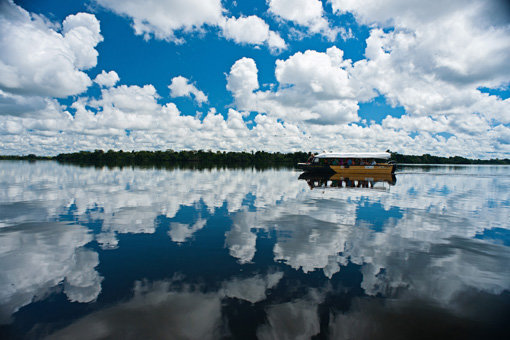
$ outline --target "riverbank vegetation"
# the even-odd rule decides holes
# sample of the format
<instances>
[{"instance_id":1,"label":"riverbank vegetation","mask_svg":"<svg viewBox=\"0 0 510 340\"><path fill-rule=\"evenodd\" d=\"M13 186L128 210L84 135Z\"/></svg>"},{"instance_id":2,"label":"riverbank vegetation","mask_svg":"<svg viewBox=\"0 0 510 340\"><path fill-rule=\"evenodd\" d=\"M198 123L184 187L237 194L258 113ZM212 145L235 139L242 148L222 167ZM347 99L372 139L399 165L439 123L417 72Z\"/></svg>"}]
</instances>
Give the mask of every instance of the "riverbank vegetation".
<instances>
[{"instance_id":1,"label":"riverbank vegetation","mask_svg":"<svg viewBox=\"0 0 510 340\"><path fill-rule=\"evenodd\" d=\"M53 157L39 156L33 154L22 156L10 155L0 156L0 160L27 160L31 161L42 160L55 160L62 163L69 163L82 165L111 166L119 166L140 165L168 167L166 166L188 164L192 167L223 166L254 166L262 168L276 166L293 166L299 162L305 162L311 154L306 152L282 153L278 152L272 153L263 151L249 152L232 152L204 150L192 151L176 151L172 150L160 151L133 151L129 152L108 150L108 151L97 150L93 151L83 151L72 153L63 153ZM401 164L510 164L510 159L470 159L458 156L446 157L434 156L429 154L417 155L407 155L391 152L391 160Z\"/></svg>"}]
</instances>

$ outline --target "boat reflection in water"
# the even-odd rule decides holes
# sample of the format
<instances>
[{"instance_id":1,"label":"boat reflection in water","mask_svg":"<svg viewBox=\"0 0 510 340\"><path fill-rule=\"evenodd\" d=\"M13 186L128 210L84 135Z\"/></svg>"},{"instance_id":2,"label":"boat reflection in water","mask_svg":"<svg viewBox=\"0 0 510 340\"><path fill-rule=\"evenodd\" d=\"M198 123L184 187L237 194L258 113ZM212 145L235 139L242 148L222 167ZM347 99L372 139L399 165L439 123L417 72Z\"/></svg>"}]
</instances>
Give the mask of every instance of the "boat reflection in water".
<instances>
[{"instance_id":1,"label":"boat reflection in water","mask_svg":"<svg viewBox=\"0 0 510 340\"><path fill-rule=\"evenodd\" d=\"M311 189L318 188L366 188L382 190L387 190L391 186L396 185L396 176L393 174L372 174L368 176L365 174L351 174L347 176L344 174L336 173L332 175L329 174L304 172L299 177L300 181L305 179Z\"/></svg>"}]
</instances>

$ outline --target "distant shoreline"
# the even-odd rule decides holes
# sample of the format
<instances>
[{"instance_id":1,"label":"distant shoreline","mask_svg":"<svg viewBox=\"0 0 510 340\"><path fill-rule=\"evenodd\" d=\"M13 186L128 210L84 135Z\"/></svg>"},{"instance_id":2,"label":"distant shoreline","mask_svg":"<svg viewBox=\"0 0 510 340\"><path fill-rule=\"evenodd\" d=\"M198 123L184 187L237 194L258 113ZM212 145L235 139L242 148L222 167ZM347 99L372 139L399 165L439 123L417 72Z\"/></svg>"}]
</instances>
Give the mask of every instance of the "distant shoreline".
<instances>
[{"instance_id":1,"label":"distant shoreline","mask_svg":"<svg viewBox=\"0 0 510 340\"><path fill-rule=\"evenodd\" d=\"M56 156L40 156L32 154L26 155L0 155L0 160L26 160L30 161L43 160L54 160L60 163L68 163L81 165L110 166L128 166L132 165L163 166L181 165L186 163L200 166L253 166L260 167L283 166L293 166L299 162L305 162L310 154L306 152L282 153L278 152L272 153L263 151L249 152L198 151L175 151L171 150L161 151L135 151L127 152L110 150L106 152L102 150L94 151L83 151L72 153L63 153ZM428 154L418 155L407 155L391 152L391 159L399 164L408 164L441 165L445 164L456 165L481 164L510 165L510 159L492 159L488 160L478 159L469 159L461 156L441 157Z\"/></svg>"}]
</instances>

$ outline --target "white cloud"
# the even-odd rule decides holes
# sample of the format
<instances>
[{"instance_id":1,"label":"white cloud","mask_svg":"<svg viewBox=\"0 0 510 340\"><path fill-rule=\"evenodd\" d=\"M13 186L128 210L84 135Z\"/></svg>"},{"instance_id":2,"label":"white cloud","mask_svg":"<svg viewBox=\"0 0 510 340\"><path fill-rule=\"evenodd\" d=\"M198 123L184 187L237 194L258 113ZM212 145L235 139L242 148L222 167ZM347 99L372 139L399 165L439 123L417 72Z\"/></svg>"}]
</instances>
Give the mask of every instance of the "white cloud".
<instances>
[{"instance_id":1,"label":"white cloud","mask_svg":"<svg viewBox=\"0 0 510 340\"><path fill-rule=\"evenodd\" d=\"M51 97L63 97L85 91L92 82L83 70L95 66L97 57L96 44L102 40L97 19L92 14L80 13L66 17L61 28L42 17L28 13L11 2L3 2L0 20L2 54L0 60L0 145L5 153L34 153L48 154L85 149L166 149L170 144L173 149L268 150L272 151L389 149L401 152L416 153L458 154L473 157L509 157L508 131L510 100L479 92L479 86L497 87L505 85L510 76L506 62L510 48L508 29L496 5L472 0L461 6L455 0L441 7L390 1L384 6L376 2L332 1L335 12L352 11L359 22L371 25L364 59L354 62L344 59L343 51L334 46L324 51L304 50L276 61L274 68L276 83L260 85L256 61L246 57L236 60L227 76L227 90L233 94L234 102L228 113L211 108L204 118L181 113L173 102L164 104L153 85L137 86L117 85L118 75L113 71L99 73L94 80L102 87L100 96L94 98L80 97L67 107ZM282 50L286 42L259 17L226 18L220 2L165 2L157 4L159 11L149 11L132 2L103 1L105 6L132 18L140 31L166 40L179 40L180 34L203 29L204 25L214 26L225 36L239 43L266 45L271 49ZM269 5L284 18L304 27L325 14L317 1L296 2L296 7L284 12L288 2L274 1ZM388 117L379 124L364 121L358 111L361 103L368 102L381 94L391 105L404 107L406 114L399 118ZM170 86L170 96L192 96L199 104L207 101L207 96L185 77L174 77ZM300 6L312 6L310 11L294 11ZM388 25L395 25L395 30L381 30ZM27 55L44 56L29 59ZM251 112L251 122L246 121Z\"/></svg>"},{"instance_id":2,"label":"white cloud","mask_svg":"<svg viewBox=\"0 0 510 340\"><path fill-rule=\"evenodd\" d=\"M323 6L321 0L268 0L269 12L274 15L285 20L290 21L307 28L310 33L319 33L327 37L330 41L334 41L340 32L344 38L347 33L343 27L331 27L324 15Z\"/></svg>"},{"instance_id":3,"label":"white cloud","mask_svg":"<svg viewBox=\"0 0 510 340\"><path fill-rule=\"evenodd\" d=\"M250 58L243 57L234 63L227 77L227 83L226 87L233 95L236 101L237 106L242 109L246 108L249 110L252 103L253 92L259 88L258 75L258 70L254 60Z\"/></svg>"},{"instance_id":4,"label":"white cloud","mask_svg":"<svg viewBox=\"0 0 510 340\"><path fill-rule=\"evenodd\" d=\"M64 20L62 33L57 32L52 25L42 17L31 14L20 7L11 2L2 1L0 13L0 48L2 52L0 56L0 90L13 94L37 96L65 97L83 92L91 85L91 81L87 74L81 71L91 68L96 65L98 53L95 49L96 45L103 40L100 31L99 22L94 15L86 13L78 13L74 15L70 15Z\"/></svg>"},{"instance_id":5,"label":"white cloud","mask_svg":"<svg viewBox=\"0 0 510 340\"><path fill-rule=\"evenodd\" d=\"M267 44L270 49L277 51L285 49L286 45L283 39L279 35L279 34L270 30L268 25L264 20L254 15L246 17L232 18L225 18L221 24L224 36L228 39L233 40L237 43L242 44L247 44L258 45Z\"/></svg>"},{"instance_id":6,"label":"white cloud","mask_svg":"<svg viewBox=\"0 0 510 340\"><path fill-rule=\"evenodd\" d=\"M358 100L362 98L370 98L372 92L364 88L362 84L349 76L349 72L352 67L350 60L343 60L343 51L335 47L331 47L324 53L311 50L296 53L285 60L276 60L275 74L280 87L275 91L258 91L257 67L253 59L245 58L236 61L227 77L227 89L232 92L237 108L241 110L264 112L270 115L290 122L303 121L321 124L338 124L357 121Z\"/></svg>"},{"instance_id":7,"label":"white cloud","mask_svg":"<svg viewBox=\"0 0 510 340\"><path fill-rule=\"evenodd\" d=\"M6 92L0 90L0 115L23 116L29 115L43 111L48 107L49 103L54 101L50 99L38 96L28 96L18 95Z\"/></svg>"},{"instance_id":8,"label":"white cloud","mask_svg":"<svg viewBox=\"0 0 510 340\"><path fill-rule=\"evenodd\" d=\"M479 17L475 25L486 25L506 26L508 23L507 11L509 7L503 2L492 2L488 3L478 0L453 0L445 3L440 0L432 0L425 3L418 0L400 1L402 0L387 0L383 1L369 0L328 0L331 4L334 12L350 12L354 13L359 21L364 24L369 24L376 23L385 26L410 27L416 27L436 21L440 22L451 17L461 17L465 15L475 15Z\"/></svg>"},{"instance_id":9,"label":"white cloud","mask_svg":"<svg viewBox=\"0 0 510 340\"><path fill-rule=\"evenodd\" d=\"M113 87L120 79L118 75L115 71L105 72L104 70L99 74L98 74L94 80L94 82L95 82L102 87Z\"/></svg>"},{"instance_id":10,"label":"white cloud","mask_svg":"<svg viewBox=\"0 0 510 340\"><path fill-rule=\"evenodd\" d=\"M236 17L226 17L220 0L193 0L189 1L169 0L162 1L152 0L143 3L133 0L124 1L118 0L95 0L101 5L112 10L117 14L126 16L132 19L135 34L143 35L145 39L155 38L180 43L184 43L183 33L188 33L196 31L202 31L205 26L219 27L224 37L239 44L266 45L273 52L278 53L287 47L285 42L278 33L270 30L268 24L262 19L255 15Z\"/></svg>"},{"instance_id":11,"label":"white cloud","mask_svg":"<svg viewBox=\"0 0 510 340\"><path fill-rule=\"evenodd\" d=\"M250 16L237 18L227 18L222 26L225 37L229 39L233 40L237 43L245 43L257 45L263 44L268 39L269 33L269 26L260 18L254 15Z\"/></svg>"},{"instance_id":12,"label":"white cloud","mask_svg":"<svg viewBox=\"0 0 510 340\"><path fill-rule=\"evenodd\" d=\"M479 115L474 114L472 115L449 116L443 115L433 117L427 116L413 116L405 115L399 118L388 116L382 121L382 126L386 128L390 128L398 130L402 129L408 132L423 132L438 133L445 132L460 135L478 135L482 133L485 133L491 129L488 121Z\"/></svg>"},{"instance_id":13,"label":"white cloud","mask_svg":"<svg viewBox=\"0 0 510 340\"><path fill-rule=\"evenodd\" d=\"M79 69L88 69L94 67L97 63L98 52L93 48L100 42L104 40L100 33L100 26L99 22L93 14L85 13L78 13L75 15L71 15L67 16L62 25L62 32L66 42L75 56L75 66Z\"/></svg>"},{"instance_id":14,"label":"white cloud","mask_svg":"<svg viewBox=\"0 0 510 340\"><path fill-rule=\"evenodd\" d=\"M200 105L208 100L207 96L201 91L196 88L193 84L189 83L188 79L182 76L178 76L173 78L171 84L168 86L170 90L170 94L172 98L185 96L189 97L193 94L195 101Z\"/></svg>"},{"instance_id":15,"label":"white cloud","mask_svg":"<svg viewBox=\"0 0 510 340\"><path fill-rule=\"evenodd\" d=\"M273 53L278 53L283 50L287 48L287 45L285 41L279 34L279 33L273 31L269 31L269 35L267 41L267 43L270 49Z\"/></svg>"},{"instance_id":16,"label":"white cloud","mask_svg":"<svg viewBox=\"0 0 510 340\"><path fill-rule=\"evenodd\" d=\"M460 115L481 114L488 119L494 119L503 123L508 123L508 110L510 101L480 93L478 87L498 87L508 83L510 72L506 62L510 57L510 27L504 17L505 10L503 2L469 1L450 1L446 4L440 1L425 2L415 1L363 1L331 0L333 9L339 13L352 12L361 23L374 26L367 41L366 55L367 59L360 61L354 65L353 75L376 89L388 98L393 105L402 105L409 114L423 115L452 114ZM395 30L384 32L381 27L394 26Z\"/></svg>"},{"instance_id":17,"label":"white cloud","mask_svg":"<svg viewBox=\"0 0 510 340\"><path fill-rule=\"evenodd\" d=\"M320 20L323 14L322 2L319 0L269 0L268 3L270 12L279 16L285 19L297 22L298 24L306 26L313 22Z\"/></svg>"},{"instance_id":18,"label":"white cloud","mask_svg":"<svg viewBox=\"0 0 510 340\"><path fill-rule=\"evenodd\" d=\"M458 84L457 80L444 78L445 74L437 66L427 65L432 58L423 56L435 52L431 50L423 50L419 47L420 41L414 33L400 32L393 32L385 33L379 29L373 29L368 39L366 53L369 60L362 60L354 64L352 73L354 77L377 89L380 93L384 94L392 105L402 105L408 113L416 115L425 115L452 114L456 115L481 113L489 119L495 119L507 124L509 117L505 114L510 104L510 100L502 100L497 97L484 94L476 89L480 86L488 85L484 81L468 80ZM487 80L496 79L487 74Z\"/></svg>"},{"instance_id":19,"label":"white cloud","mask_svg":"<svg viewBox=\"0 0 510 340\"><path fill-rule=\"evenodd\" d=\"M123 86L119 88L103 89L105 96L96 100L80 99L72 105L76 112L73 117L57 105L49 105L47 109L40 112L44 115L22 117L0 116L0 142L5 154L18 153L54 154L67 151L105 149L139 150L144 149L166 149L170 146L174 149L252 150L284 151L305 150L321 151L326 150L365 150L370 149L383 150L388 149L415 154L426 153L449 155L464 155L470 157L508 157L510 144L505 143L509 129L500 124L494 125L474 114L473 119L456 120L445 116L422 118L405 115L400 118L386 118L382 124L373 124L366 127L354 124L321 125L283 122L270 115L258 114L254 117L251 129L243 117L244 113L229 109L227 118L211 110L202 121L192 116L182 115L174 104L158 104L155 91L150 86L145 88ZM454 135L448 138L434 135L440 132L448 132ZM413 137L408 134L418 128L420 133Z\"/></svg>"},{"instance_id":20,"label":"white cloud","mask_svg":"<svg viewBox=\"0 0 510 340\"><path fill-rule=\"evenodd\" d=\"M101 5L111 10L120 15L126 16L132 19L132 25L137 35L143 35L148 40L152 34L155 38L176 42L182 42L182 38L176 37L176 31L180 31L189 32L199 30L205 25L216 25L221 21L223 10L220 0L188 0L184 1L174 0L149 0L144 2L140 2L135 0L95 0Z\"/></svg>"}]
</instances>

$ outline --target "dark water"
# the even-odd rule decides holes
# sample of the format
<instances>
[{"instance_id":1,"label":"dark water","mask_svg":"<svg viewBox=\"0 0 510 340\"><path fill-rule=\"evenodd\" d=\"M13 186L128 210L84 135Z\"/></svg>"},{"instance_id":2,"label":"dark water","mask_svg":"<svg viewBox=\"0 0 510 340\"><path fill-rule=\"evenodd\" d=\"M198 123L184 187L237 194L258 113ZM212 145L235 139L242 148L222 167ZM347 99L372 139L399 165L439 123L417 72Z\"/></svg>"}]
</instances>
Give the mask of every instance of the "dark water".
<instances>
[{"instance_id":1,"label":"dark water","mask_svg":"<svg viewBox=\"0 0 510 340\"><path fill-rule=\"evenodd\" d=\"M365 181L320 183L311 191L308 181L298 179L300 173L292 170L204 170L98 169L59 165L53 162L0 162L0 338L39 338L64 339L137 338L201 339L218 338L302 339L313 338L357 339L505 339L510 333L510 166L484 166L401 167L394 183Z\"/></svg>"}]
</instances>

